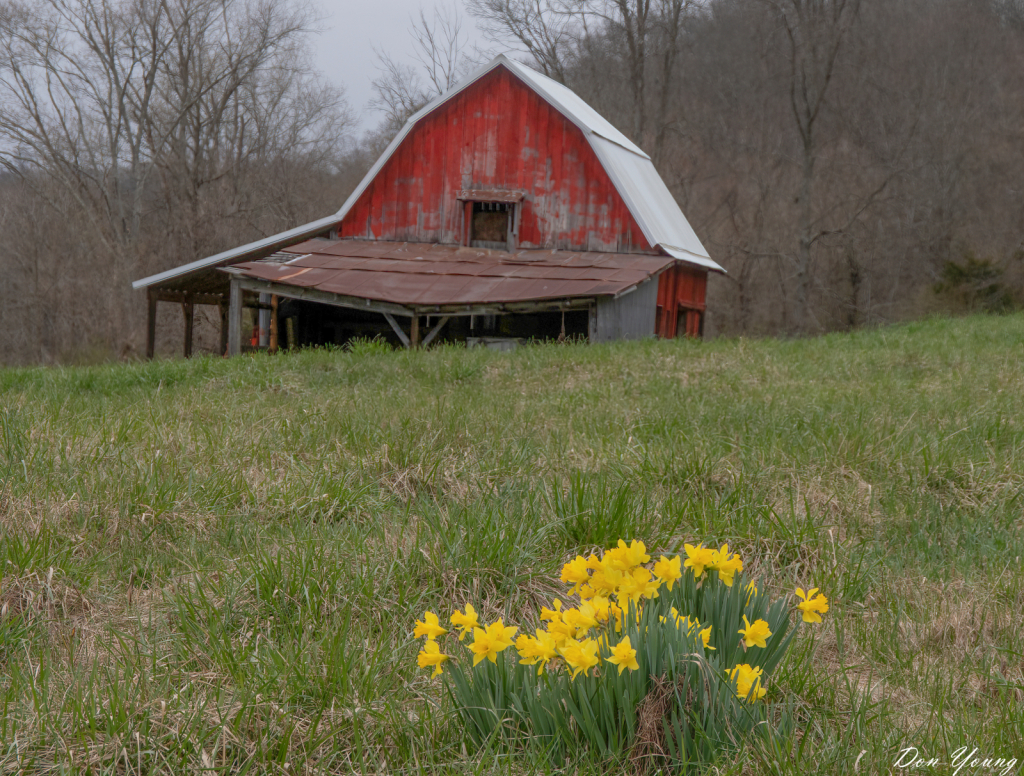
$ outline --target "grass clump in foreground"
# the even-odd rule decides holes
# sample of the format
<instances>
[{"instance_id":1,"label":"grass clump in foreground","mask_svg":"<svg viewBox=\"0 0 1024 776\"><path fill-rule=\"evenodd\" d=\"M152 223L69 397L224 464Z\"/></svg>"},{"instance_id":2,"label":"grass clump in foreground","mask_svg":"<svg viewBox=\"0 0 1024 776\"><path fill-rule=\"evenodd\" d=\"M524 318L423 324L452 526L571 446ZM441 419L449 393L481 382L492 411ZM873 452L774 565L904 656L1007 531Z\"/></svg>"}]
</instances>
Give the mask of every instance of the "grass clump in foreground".
<instances>
[{"instance_id":1,"label":"grass clump in foreground","mask_svg":"<svg viewBox=\"0 0 1024 776\"><path fill-rule=\"evenodd\" d=\"M725 752L738 750L752 731L772 745L792 734L792 715L783 703L759 703L768 693L763 685L784 657L796 631L789 631L789 601L784 597L770 604L753 580L744 579L742 560L725 545L719 550L685 544L687 560L663 556L650 568L645 544L634 539L628 546L620 539L617 546L599 556L579 557L562 567L561 582L572 583L569 595L579 595L579 606L566 609L558 598L538 613L546 626L513 642L520 659L517 665L506 653L518 628L499 620L484 628L471 604L451 615L460 642L472 630L472 669L468 671L456 657L446 687L470 738L480 747L493 742L536 745L552 766L594 752L637 773L685 771L688 765L711 765ZM438 676L452 656L442 652L437 639L448 632L429 610L413 631L427 640L416 662ZM797 590L803 622L821 622L829 607L824 595Z\"/></svg>"},{"instance_id":2,"label":"grass clump in foreground","mask_svg":"<svg viewBox=\"0 0 1024 776\"><path fill-rule=\"evenodd\" d=\"M937 321L802 341L661 342L533 347L506 354L441 348L422 352L306 352L271 358L207 359L83 368L0 370L0 771L121 773L244 772L604 773L601 754L575 750L557 765L537 748L475 747L445 693L414 660L421 646L409 626L423 612L475 606L482 622L526 622L563 590L552 583L566 562L614 545L619 537L643 537L655 558L695 536L735 549L771 601L811 581L827 593L831 609L822 625L799 632L766 686L769 701L789 704L794 728L771 742L753 738L714 763L719 773L885 773L908 746L948 764L963 745L985 757L1020 757L1024 746L1024 685L1022 489L1024 478L1024 316Z\"/></svg>"}]
</instances>

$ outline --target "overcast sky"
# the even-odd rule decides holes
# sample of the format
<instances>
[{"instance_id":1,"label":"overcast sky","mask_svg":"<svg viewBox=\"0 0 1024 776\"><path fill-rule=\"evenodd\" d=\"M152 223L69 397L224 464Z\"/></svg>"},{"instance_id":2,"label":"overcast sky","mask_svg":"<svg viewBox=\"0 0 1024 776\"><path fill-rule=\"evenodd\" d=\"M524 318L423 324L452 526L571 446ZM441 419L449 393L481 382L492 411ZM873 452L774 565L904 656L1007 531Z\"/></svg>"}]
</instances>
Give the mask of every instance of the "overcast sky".
<instances>
[{"instance_id":1,"label":"overcast sky","mask_svg":"<svg viewBox=\"0 0 1024 776\"><path fill-rule=\"evenodd\" d=\"M408 31L412 16L417 16L421 7L431 16L436 3L430 0L323 0L318 0L318 5L326 17L323 31L314 38L316 49L316 63L331 82L344 86L349 103L360 117L360 129L368 129L381 118L366 107L372 96L371 82L376 75L374 48L383 49L396 58L414 64L411 54L412 40ZM458 3L467 40L472 44L485 45L470 16L461 12L461 3ZM453 0L443 3L451 7Z\"/></svg>"}]
</instances>

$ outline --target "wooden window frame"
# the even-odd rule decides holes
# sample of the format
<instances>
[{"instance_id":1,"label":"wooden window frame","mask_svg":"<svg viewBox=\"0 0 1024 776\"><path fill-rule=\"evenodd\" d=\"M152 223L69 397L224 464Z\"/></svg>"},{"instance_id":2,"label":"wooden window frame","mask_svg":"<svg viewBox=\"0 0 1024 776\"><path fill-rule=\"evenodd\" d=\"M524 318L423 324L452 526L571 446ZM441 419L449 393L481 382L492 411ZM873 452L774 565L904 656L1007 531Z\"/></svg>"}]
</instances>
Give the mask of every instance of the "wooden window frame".
<instances>
[{"instance_id":1,"label":"wooden window frame","mask_svg":"<svg viewBox=\"0 0 1024 776\"><path fill-rule=\"evenodd\" d=\"M507 205L510 209L505 251L513 251L517 249L522 205L526 193L519 191L493 190L459 190L455 198L463 204L463 219L461 239L461 244L468 247L472 242L473 205L477 203L490 203Z\"/></svg>"}]
</instances>

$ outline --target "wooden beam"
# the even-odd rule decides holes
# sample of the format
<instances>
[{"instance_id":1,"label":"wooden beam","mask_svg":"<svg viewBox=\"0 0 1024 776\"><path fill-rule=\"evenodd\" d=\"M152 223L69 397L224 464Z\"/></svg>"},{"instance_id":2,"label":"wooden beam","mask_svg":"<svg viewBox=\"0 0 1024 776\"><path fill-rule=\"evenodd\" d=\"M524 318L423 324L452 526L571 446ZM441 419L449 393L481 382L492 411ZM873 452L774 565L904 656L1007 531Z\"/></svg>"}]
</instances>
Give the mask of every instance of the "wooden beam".
<instances>
[{"instance_id":1,"label":"wooden beam","mask_svg":"<svg viewBox=\"0 0 1024 776\"><path fill-rule=\"evenodd\" d=\"M429 345L439 333L444 326L446 325L450 318L449 316L445 316L435 325L423 339L422 346L425 347Z\"/></svg>"},{"instance_id":2,"label":"wooden beam","mask_svg":"<svg viewBox=\"0 0 1024 776\"><path fill-rule=\"evenodd\" d=\"M315 302L335 306L381 313L389 313L395 316L409 317L414 314L414 310L403 305L366 299L321 291L316 289L285 285L241 276L234 274L231 281L248 291L276 294L281 297Z\"/></svg>"},{"instance_id":3,"label":"wooden beam","mask_svg":"<svg viewBox=\"0 0 1024 776\"><path fill-rule=\"evenodd\" d=\"M496 303L411 306L339 294L244 277L237 273L231 273L233 280L239 283L243 289L254 292L275 294L281 297L307 301L401 317L411 317L417 314L445 316L494 315L570 310L588 310L596 301L596 297L575 297L505 303ZM245 305L251 307L260 306L253 302Z\"/></svg>"},{"instance_id":4,"label":"wooden beam","mask_svg":"<svg viewBox=\"0 0 1024 776\"><path fill-rule=\"evenodd\" d=\"M193 344L194 316L194 304L190 301L182 302L182 309L185 321L184 342L183 353L185 358L189 358L192 356Z\"/></svg>"},{"instance_id":5,"label":"wooden beam","mask_svg":"<svg viewBox=\"0 0 1024 776\"><path fill-rule=\"evenodd\" d=\"M241 351L242 296L244 291L241 284L236 278L232 278L230 282L228 322L228 332L227 355L232 356L239 355Z\"/></svg>"},{"instance_id":6,"label":"wooden beam","mask_svg":"<svg viewBox=\"0 0 1024 776\"><path fill-rule=\"evenodd\" d=\"M406 348L410 347L410 342L409 338L402 329L393 316L386 311L383 315L403 344Z\"/></svg>"},{"instance_id":7,"label":"wooden beam","mask_svg":"<svg viewBox=\"0 0 1024 776\"><path fill-rule=\"evenodd\" d=\"M223 355L227 355L228 337L228 306L223 302L219 305L220 321L220 345L219 352Z\"/></svg>"},{"instance_id":8,"label":"wooden beam","mask_svg":"<svg viewBox=\"0 0 1024 776\"><path fill-rule=\"evenodd\" d=\"M219 294L199 293L194 293L182 291L174 291L159 289L151 289L152 293L157 297L158 301L177 303L183 303L190 302L194 304L205 305L219 305L225 303L225 297Z\"/></svg>"},{"instance_id":9,"label":"wooden beam","mask_svg":"<svg viewBox=\"0 0 1024 776\"><path fill-rule=\"evenodd\" d=\"M155 293L150 288L147 292L148 310L146 352L146 359L154 359L155 351L156 320L158 299Z\"/></svg>"},{"instance_id":10,"label":"wooden beam","mask_svg":"<svg viewBox=\"0 0 1024 776\"><path fill-rule=\"evenodd\" d=\"M409 340L409 346L412 350L420 347L420 341L419 318L418 314L411 317L411 328Z\"/></svg>"},{"instance_id":11,"label":"wooden beam","mask_svg":"<svg viewBox=\"0 0 1024 776\"><path fill-rule=\"evenodd\" d=\"M278 297L276 294L271 296L271 311L270 328L268 349L271 354L277 353L278 347L278 306L279 304Z\"/></svg>"}]
</instances>

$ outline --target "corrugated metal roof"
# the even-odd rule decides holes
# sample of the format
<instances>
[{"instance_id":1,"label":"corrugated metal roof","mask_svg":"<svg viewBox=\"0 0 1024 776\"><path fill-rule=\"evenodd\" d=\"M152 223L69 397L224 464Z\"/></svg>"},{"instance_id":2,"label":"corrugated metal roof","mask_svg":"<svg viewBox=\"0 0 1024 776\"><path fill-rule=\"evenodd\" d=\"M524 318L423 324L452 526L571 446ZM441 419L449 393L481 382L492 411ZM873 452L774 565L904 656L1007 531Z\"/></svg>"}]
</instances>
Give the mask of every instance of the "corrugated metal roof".
<instances>
[{"instance_id":1,"label":"corrugated metal roof","mask_svg":"<svg viewBox=\"0 0 1024 776\"><path fill-rule=\"evenodd\" d=\"M659 246L675 258L721 272L721 267L710 258L650 159L646 157L641 158L619 146L598 137L591 137L590 143L651 244Z\"/></svg>"},{"instance_id":2,"label":"corrugated metal roof","mask_svg":"<svg viewBox=\"0 0 1024 776\"><path fill-rule=\"evenodd\" d=\"M671 256L540 250L506 251L431 244L354 240L311 240L290 248L297 258L286 263L260 261L237 264L232 271L253 279L414 307L511 303L578 297L617 295L652 277L674 263Z\"/></svg>"}]
</instances>

